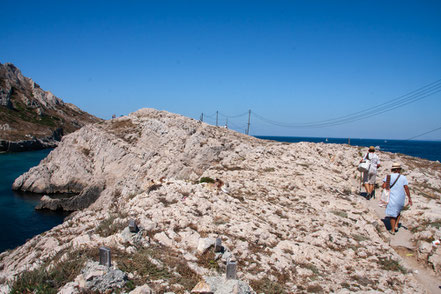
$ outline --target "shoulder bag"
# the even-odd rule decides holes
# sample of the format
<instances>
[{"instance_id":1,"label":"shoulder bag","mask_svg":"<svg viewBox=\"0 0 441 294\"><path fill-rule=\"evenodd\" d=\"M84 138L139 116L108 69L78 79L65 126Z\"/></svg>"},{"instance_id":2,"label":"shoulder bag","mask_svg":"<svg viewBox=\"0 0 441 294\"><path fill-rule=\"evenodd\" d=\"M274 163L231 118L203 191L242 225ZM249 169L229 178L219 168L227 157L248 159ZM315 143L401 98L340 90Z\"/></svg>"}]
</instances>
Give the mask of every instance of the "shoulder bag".
<instances>
[{"instance_id":1,"label":"shoulder bag","mask_svg":"<svg viewBox=\"0 0 441 294\"><path fill-rule=\"evenodd\" d=\"M369 159L368 158L369 152L364 158L362 162L358 165L358 171L363 172L368 172L370 168L371 163Z\"/></svg>"},{"instance_id":2,"label":"shoulder bag","mask_svg":"<svg viewBox=\"0 0 441 294\"><path fill-rule=\"evenodd\" d=\"M379 204L380 207L386 207L389 201L390 194L390 190L395 184L398 180L400 176L399 174L398 176L392 185L390 185L391 175L388 175L386 179L386 186L382 191L382 193L380 197Z\"/></svg>"}]
</instances>

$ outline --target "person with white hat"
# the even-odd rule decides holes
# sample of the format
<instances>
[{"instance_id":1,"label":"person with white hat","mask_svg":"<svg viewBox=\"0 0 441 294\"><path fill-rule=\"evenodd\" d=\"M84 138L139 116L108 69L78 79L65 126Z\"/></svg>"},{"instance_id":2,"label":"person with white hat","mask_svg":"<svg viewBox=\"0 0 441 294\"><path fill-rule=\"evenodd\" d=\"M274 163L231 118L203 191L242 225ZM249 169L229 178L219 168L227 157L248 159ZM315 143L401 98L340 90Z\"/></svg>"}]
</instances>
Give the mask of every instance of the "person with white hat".
<instances>
[{"instance_id":1,"label":"person with white hat","mask_svg":"<svg viewBox=\"0 0 441 294\"><path fill-rule=\"evenodd\" d=\"M390 190L389 201L386 208L386 217L390 218L391 229L389 232L393 235L398 231L398 227L399 223L401 210L403 209L405 202L406 193L409 201L409 205L412 205L412 201L410 196L410 192L408 186L408 182L405 176L400 174L401 172L401 167L400 163L393 163L391 170L392 174L387 176L384 178L382 188Z\"/></svg>"},{"instance_id":2,"label":"person with white hat","mask_svg":"<svg viewBox=\"0 0 441 294\"><path fill-rule=\"evenodd\" d=\"M377 173L377 170L380 166L380 161L379 157L375 154L375 148L374 146L370 146L368 152L364 158L359 162L361 162L364 160L369 160L370 162L369 168L368 171L364 172L363 175L363 183L366 190L367 196L366 194L366 199L370 200L375 194L375 189L374 191Z\"/></svg>"}]
</instances>

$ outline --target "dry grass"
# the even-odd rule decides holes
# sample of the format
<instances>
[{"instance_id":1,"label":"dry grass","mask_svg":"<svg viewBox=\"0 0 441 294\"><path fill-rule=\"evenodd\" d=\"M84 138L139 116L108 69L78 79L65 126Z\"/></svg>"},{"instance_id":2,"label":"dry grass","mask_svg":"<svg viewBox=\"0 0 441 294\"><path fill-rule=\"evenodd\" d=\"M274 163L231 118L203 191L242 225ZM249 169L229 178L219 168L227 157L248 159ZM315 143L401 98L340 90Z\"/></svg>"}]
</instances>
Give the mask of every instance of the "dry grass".
<instances>
[{"instance_id":1,"label":"dry grass","mask_svg":"<svg viewBox=\"0 0 441 294\"><path fill-rule=\"evenodd\" d=\"M377 261L378 264L382 269L390 271L398 271L404 274L408 273L407 272L407 270L403 267L401 266L399 262L389 258L379 258L379 261Z\"/></svg>"},{"instance_id":2,"label":"dry grass","mask_svg":"<svg viewBox=\"0 0 441 294\"><path fill-rule=\"evenodd\" d=\"M277 282L271 280L267 278L263 278L265 279L257 280L252 280L250 281L250 285L256 293L275 294L280 294L287 293L283 286Z\"/></svg>"},{"instance_id":3,"label":"dry grass","mask_svg":"<svg viewBox=\"0 0 441 294\"><path fill-rule=\"evenodd\" d=\"M215 258L215 253L212 251L214 250L207 250L206 252L201 255L198 255L198 259L197 263L201 266L215 271L219 273L220 273L220 266L218 262L217 262Z\"/></svg>"},{"instance_id":4,"label":"dry grass","mask_svg":"<svg viewBox=\"0 0 441 294\"><path fill-rule=\"evenodd\" d=\"M353 234L352 237L355 241L359 242L371 240L369 238L359 234Z\"/></svg>"},{"instance_id":5,"label":"dry grass","mask_svg":"<svg viewBox=\"0 0 441 294\"><path fill-rule=\"evenodd\" d=\"M432 227L436 227L434 228L440 229L441 227L441 220L437 220L433 222L428 221L424 221L420 223L420 225L411 229L411 232L414 233L426 230L429 226Z\"/></svg>"},{"instance_id":6,"label":"dry grass","mask_svg":"<svg viewBox=\"0 0 441 294\"><path fill-rule=\"evenodd\" d=\"M140 248L133 254L127 254L126 252L112 249L112 257L118 264L121 270L126 272L137 273L132 281L133 286L143 285L155 280L165 280L169 286L163 285L152 285L152 288L159 293L163 293L169 291L173 291L176 293L184 293L184 289L192 289L200 279L199 275L189 268L184 259L179 253L165 247L157 246L146 248ZM180 284L183 287L175 287Z\"/></svg>"},{"instance_id":7,"label":"dry grass","mask_svg":"<svg viewBox=\"0 0 441 294\"><path fill-rule=\"evenodd\" d=\"M344 218L348 218L348 214L344 211L340 210L333 210L330 212L336 215Z\"/></svg>"},{"instance_id":8,"label":"dry grass","mask_svg":"<svg viewBox=\"0 0 441 294\"><path fill-rule=\"evenodd\" d=\"M215 216L213 219L213 223L216 225L221 225L229 223L229 219L227 217L223 216Z\"/></svg>"},{"instance_id":9,"label":"dry grass","mask_svg":"<svg viewBox=\"0 0 441 294\"><path fill-rule=\"evenodd\" d=\"M304 268L308 269L312 271L314 275L320 275L320 272L318 268L314 265L310 263L299 263L298 266Z\"/></svg>"},{"instance_id":10,"label":"dry grass","mask_svg":"<svg viewBox=\"0 0 441 294\"><path fill-rule=\"evenodd\" d=\"M95 230L95 233L101 236L102 237L107 237L117 233L118 232L123 230L128 224L128 222L115 222L117 215L113 215L108 218L102 221Z\"/></svg>"},{"instance_id":11,"label":"dry grass","mask_svg":"<svg viewBox=\"0 0 441 294\"><path fill-rule=\"evenodd\" d=\"M136 126L138 125L133 124L132 120L128 119L116 119L110 121L110 126L109 131L119 138L125 141L130 144L132 144L136 143L138 139L141 135L141 130Z\"/></svg>"},{"instance_id":12,"label":"dry grass","mask_svg":"<svg viewBox=\"0 0 441 294\"><path fill-rule=\"evenodd\" d=\"M224 170L231 171L236 171L243 170L243 168L238 166L224 166Z\"/></svg>"},{"instance_id":13,"label":"dry grass","mask_svg":"<svg viewBox=\"0 0 441 294\"><path fill-rule=\"evenodd\" d=\"M357 275L353 275L351 278L359 284L366 287L367 286L371 286L375 284L373 281L366 277L364 277Z\"/></svg>"},{"instance_id":14,"label":"dry grass","mask_svg":"<svg viewBox=\"0 0 441 294\"><path fill-rule=\"evenodd\" d=\"M165 207L169 207L171 205L178 203L178 200L174 199L173 199L169 201L164 197L160 197L159 199L158 197L158 201L162 203Z\"/></svg>"},{"instance_id":15,"label":"dry grass","mask_svg":"<svg viewBox=\"0 0 441 294\"><path fill-rule=\"evenodd\" d=\"M67 283L74 280L76 276L80 275L81 270L88 259L96 259L98 255L98 251L88 250L78 250L69 254L65 261L55 263L53 267L49 270L47 268L49 264L46 264L36 270L23 272L16 278L11 286L10 294L33 293L57 293L58 289Z\"/></svg>"},{"instance_id":16,"label":"dry grass","mask_svg":"<svg viewBox=\"0 0 441 294\"><path fill-rule=\"evenodd\" d=\"M324 293L324 292L323 288L319 285L309 285L306 289L307 292L310 293Z\"/></svg>"}]
</instances>

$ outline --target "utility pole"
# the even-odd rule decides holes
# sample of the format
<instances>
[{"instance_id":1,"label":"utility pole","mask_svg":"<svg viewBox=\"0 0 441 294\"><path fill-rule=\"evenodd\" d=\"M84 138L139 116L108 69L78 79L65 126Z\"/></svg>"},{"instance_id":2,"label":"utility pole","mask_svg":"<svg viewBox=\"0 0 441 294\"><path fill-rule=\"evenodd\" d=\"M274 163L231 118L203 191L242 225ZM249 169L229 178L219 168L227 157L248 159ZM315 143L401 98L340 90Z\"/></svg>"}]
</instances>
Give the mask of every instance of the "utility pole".
<instances>
[{"instance_id":1,"label":"utility pole","mask_svg":"<svg viewBox=\"0 0 441 294\"><path fill-rule=\"evenodd\" d=\"M218 111L216 111L216 126L218 126Z\"/></svg>"},{"instance_id":2,"label":"utility pole","mask_svg":"<svg viewBox=\"0 0 441 294\"><path fill-rule=\"evenodd\" d=\"M249 110L248 122L248 126L246 132L247 136L249 134L250 124L251 110Z\"/></svg>"}]
</instances>

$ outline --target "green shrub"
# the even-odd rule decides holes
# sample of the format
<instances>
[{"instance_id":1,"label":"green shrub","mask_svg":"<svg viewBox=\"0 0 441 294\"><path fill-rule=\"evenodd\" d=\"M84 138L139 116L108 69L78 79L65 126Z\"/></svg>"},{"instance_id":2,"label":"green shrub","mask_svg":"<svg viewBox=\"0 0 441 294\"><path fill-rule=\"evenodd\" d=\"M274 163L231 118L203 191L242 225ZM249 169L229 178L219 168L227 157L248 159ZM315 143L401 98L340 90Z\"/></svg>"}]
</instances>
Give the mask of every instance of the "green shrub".
<instances>
[{"instance_id":1,"label":"green shrub","mask_svg":"<svg viewBox=\"0 0 441 294\"><path fill-rule=\"evenodd\" d=\"M208 183L214 183L215 181L215 180L209 177L203 177L200 179L200 183L205 183L203 182Z\"/></svg>"}]
</instances>

